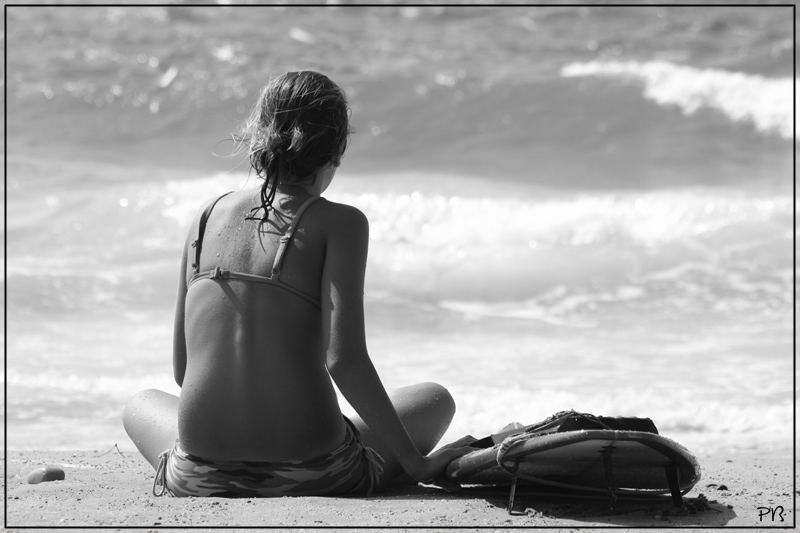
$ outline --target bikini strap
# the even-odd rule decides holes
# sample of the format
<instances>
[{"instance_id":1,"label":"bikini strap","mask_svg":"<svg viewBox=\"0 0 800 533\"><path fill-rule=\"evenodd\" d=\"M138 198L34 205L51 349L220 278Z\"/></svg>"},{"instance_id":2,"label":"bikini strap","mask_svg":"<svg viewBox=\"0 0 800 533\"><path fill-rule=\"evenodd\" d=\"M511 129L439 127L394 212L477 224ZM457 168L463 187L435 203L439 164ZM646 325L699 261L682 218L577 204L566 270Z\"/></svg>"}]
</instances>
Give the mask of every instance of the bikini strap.
<instances>
[{"instance_id":1,"label":"bikini strap","mask_svg":"<svg viewBox=\"0 0 800 533\"><path fill-rule=\"evenodd\" d=\"M312 196L305 201L298 209L294 218L288 227L284 235L280 238L280 242L271 271L271 279L278 281L283 259L287 248L290 243L304 213L310 205L320 198L319 196Z\"/></svg>"},{"instance_id":2,"label":"bikini strap","mask_svg":"<svg viewBox=\"0 0 800 533\"><path fill-rule=\"evenodd\" d=\"M218 202L224 197L232 193L234 191L230 191L223 194L217 198L207 206L201 215L198 230L198 238L190 244L195 250L195 259L192 265L195 274L199 272L199 267L202 244L207 221L210 216L211 212Z\"/></svg>"}]
</instances>

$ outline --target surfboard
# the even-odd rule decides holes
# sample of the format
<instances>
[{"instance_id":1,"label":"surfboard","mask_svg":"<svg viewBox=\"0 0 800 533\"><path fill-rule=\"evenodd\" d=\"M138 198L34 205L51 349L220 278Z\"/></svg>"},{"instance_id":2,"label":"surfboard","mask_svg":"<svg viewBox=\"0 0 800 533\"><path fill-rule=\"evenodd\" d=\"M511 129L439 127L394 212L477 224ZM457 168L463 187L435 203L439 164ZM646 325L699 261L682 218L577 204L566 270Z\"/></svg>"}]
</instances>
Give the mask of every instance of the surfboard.
<instances>
[{"instance_id":1,"label":"surfboard","mask_svg":"<svg viewBox=\"0 0 800 533\"><path fill-rule=\"evenodd\" d=\"M604 493L613 501L618 497L636 495L647 496L671 494L675 503L680 504L682 495L687 493L700 479L700 467L694 456L680 444L656 433L655 425L648 431L617 429L570 429L563 423L566 419L589 416L596 420L600 417L569 412L555 415L544 422L512 433L495 445L491 439L483 439L472 445L485 446L452 461L445 470L445 480L463 485L512 485L509 506L513 506L513 492L517 483L534 485L538 487L553 487L587 493Z\"/></svg>"}]
</instances>

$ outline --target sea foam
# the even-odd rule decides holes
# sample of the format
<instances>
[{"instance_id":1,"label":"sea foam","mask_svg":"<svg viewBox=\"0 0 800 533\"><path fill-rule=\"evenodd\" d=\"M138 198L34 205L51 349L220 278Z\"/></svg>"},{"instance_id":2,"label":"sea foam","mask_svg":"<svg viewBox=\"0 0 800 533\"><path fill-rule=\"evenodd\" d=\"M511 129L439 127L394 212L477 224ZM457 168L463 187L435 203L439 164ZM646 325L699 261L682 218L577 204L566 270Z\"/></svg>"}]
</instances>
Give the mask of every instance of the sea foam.
<instances>
[{"instance_id":1,"label":"sea foam","mask_svg":"<svg viewBox=\"0 0 800 533\"><path fill-rule=\"evenodd\" d=\"M735 122L749 122L760 132L766 134L776 134L785 139L792 139L794 134L793 119L793 78L770 78L758 75L715 69L704 69L674 64L666 61L591 61L570 63L561 68L561 76L566 77L593 76L635 81L643 84L645 98L664 106L678 106L687 116L705 108L717 110Z\"/></svg>"},{"instance_id":2,"label":"sea foam","mask_svg":"<svg viewBox=\"0 0 800 533\"><path fill-rule=\"evenodd\" d=\"M790 241L792 233L792 198L788 195L700 188L642 191L587 192L577 194L477 196L424 192L361 191L345 182L329 195L330 199L359 207L370 222L370 250L366 284L369 294L409 295L465 309L464 302L496 303L489 315L518 315L518 307L507 302L529 302L523 314L539 314L537 302L557 287L567 287L565 294L546 302L549 308L588 289L601 300L631 300L624 287L661 286L663 282L725 288L726 294L751 294L753 282L769 283L769 294L785 288L784 278L776 278L777 270L790 268ZM40 309L42 299L52 308L54 294L64 309L90 309L117 301L126 307L136 300L147 306L172 298L181 245L200 206L216 194L255 183L244 175L216 175L190 180L110 185L108 190L83 202L83 210L65 213L53 254L49 238L13 239L17 253L9 259L8 275L13 279L10 301L21 307ZM15 234L28 235L38 223L34 218L16 228ZM77 224L94 227L91 233L71 230ZM98 252L98 239L113 245ZM140 284L136 292L130 290L130 282ZM62 201L74 201L67 191ZM499 279L487 284L487 275Z\"/></svg>"}]
</instances>

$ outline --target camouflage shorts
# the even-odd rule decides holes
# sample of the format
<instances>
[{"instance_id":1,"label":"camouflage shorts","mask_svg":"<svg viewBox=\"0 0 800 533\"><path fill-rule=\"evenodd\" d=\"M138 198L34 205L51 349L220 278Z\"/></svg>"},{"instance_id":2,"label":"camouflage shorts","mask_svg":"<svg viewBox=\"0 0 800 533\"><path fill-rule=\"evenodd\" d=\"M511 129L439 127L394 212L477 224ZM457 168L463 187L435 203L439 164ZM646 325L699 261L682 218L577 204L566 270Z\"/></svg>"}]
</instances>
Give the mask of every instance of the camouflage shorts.
<instances>
[{"instance_id":1,"label":"camouflage shorts","mask_svg":"<svg viewBox=\"0 0 800 533\"><path fill-rule=\"evenodd\" d=\"M162 452L152 491L158 496L165 494L176 496L255 497L318 495L371 494L383 470L384 460L376 451L361 444L355 427L345 418L347 430L343 444L328 454L311 460L278 462L224 461L210 461L187 454L177 441L172 449Z\"/></svg>"}]
</instances>

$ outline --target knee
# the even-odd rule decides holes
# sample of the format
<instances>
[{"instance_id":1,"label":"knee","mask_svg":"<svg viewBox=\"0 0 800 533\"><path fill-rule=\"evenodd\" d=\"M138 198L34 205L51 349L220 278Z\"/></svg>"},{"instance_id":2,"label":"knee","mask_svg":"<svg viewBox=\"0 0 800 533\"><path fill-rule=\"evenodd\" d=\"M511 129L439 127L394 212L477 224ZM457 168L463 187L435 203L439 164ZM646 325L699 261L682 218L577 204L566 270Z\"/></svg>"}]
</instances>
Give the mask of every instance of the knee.
<instances>
[{"instance_id":1,"label":"knee","mask_svg":"<svg viewBox=\"0 0 800 533\"><path fill-rule=\"evenodd\" d=\"M396 389L391 393L392 402L399 413L419 415L423 416L426 420L431 420L431 416L436 420L449 424L453 417L456 409L455 402L449 391L442 385L432 382L424 382Z\"/></svg>"},{"instance_id":2,"label":"knee","mask_svg":"<svg viewBox=\"0 0 800 533\"><path fill-rule=\"evenodd\" d=\"M431 403L439 414L442 419L446 419L448 422L452 420L456 410L456 405L454 399L448 389L440 384L433 382L426 382L419 385L425 388L426 395Z\"/></svg>"},{"instance_id":3,"label":"knee","mask_svg":"<svg viewBox=\"0 0 800 533\"><path fill-rule=\"evenodd\" d=\"M134 409L141 404L150 402L156 396L163 392L156 389L145 389L137 392L132 396L128 400L125 405L125 411L132 409Z\"/></svg>"},{"instance_id":4,"label":"knee","mask_svg":"<svg viewBox=\"0 0 800 533\"><path fill-rule=\"evenodd\" d=\"M437 383L430 382L418 384L422 407L420 420L424 430L420 431L420 438L414 442L420 451L427 454L431 451L443 436L453 419L456 408L455 402L449 391L443 386Z\"/></svg>"},{"instance_id":5,"label":"knee","mask_svg":"<svg viewBox=\"0 0 800 533\"><path fill-rule=\"evenodd\" d=\"M146 399L150 390L143 390L136 393L128 399L123 408L122 417L124 427L130 434L130 426L137 417L141 410L141 406L146 402Z\"/></svg>"},{"instance_id":6,"label":"knee","mask_svg":"<svg viewBox=\"0 0 800 533\"><path fill-rule=\"evenodd\" d=\"M164 392L156 389L146 389L137 392L125 403L122 415L123 421L123 425L127 431L137 420L141 419L146 410L147 406L153 404L155 399L165 394Z\"/></svg>"}]
</instances>

